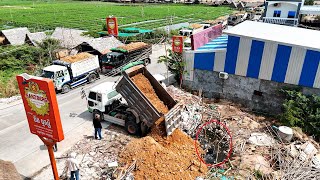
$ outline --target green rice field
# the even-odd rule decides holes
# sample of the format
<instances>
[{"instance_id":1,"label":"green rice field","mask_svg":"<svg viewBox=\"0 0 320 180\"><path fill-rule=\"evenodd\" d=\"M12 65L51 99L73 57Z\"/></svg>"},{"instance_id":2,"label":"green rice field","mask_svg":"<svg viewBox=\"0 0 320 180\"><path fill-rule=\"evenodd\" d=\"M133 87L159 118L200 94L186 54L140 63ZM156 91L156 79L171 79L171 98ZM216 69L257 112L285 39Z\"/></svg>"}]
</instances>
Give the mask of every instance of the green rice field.
<instances>
[{"instance_id":1,"label":"green rice field","mask_svg":"<svg viewBox=\"0 0 320 180\"><path fill-rule=\"evenodd\" d=\"M167 25L185 22L199 22L203 20L211 20L223 15L226 15L232 12L231 8L222 6L218 7L213 7L201 5L167 4L129 4L111 3L95 1L73 1L35 0L31 1L25 0L0 0L0 29L8 28L12 26L17 27L27 27L32 31L52 30L56 27L62 27L73 28L96 31L102 29L106 16L113 15L118 17L118 22L120 27L136 27L140 28L151 29Z\"/></svg>"}]
</instances>

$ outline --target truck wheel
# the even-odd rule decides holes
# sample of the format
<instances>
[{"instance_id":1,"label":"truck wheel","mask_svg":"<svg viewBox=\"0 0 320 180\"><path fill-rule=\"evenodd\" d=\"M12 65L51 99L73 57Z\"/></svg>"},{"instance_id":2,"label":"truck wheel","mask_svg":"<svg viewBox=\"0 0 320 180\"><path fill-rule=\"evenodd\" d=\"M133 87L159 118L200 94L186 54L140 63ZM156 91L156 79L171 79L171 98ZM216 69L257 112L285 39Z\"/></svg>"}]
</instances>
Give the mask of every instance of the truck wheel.
<instances>
[{"instance_id":1,"label":"truck wheel","mask_svg":"<svg viewBox=\"0 0 320 180\"><path fill-rule=\"evenodd\" d=\"M95 74L90 74L88 78L88 82L91 83L95 81L97 77L96 76Z\"/></svg>"},{"instance_id":2,"label":"truck wheel","mask_svg":"<svg viewBox=\"0 0 320 180\"><path fill-rule=\"evenodd\" d=\"M132 135L138 135L139 133L139 127L137 123L132 120L127 120L125 123L125 127L128 133Z\"/></svg>"},{"instance_id":3,"label":"truck wheel","mask_svg":"<svg viewBox=\"0 0 320 180\"><path fill-rule=\"evenodd\" d=\"M71 89L70 85L66 84L62 86L62 93L66 93L70 91Z\"/></svg>"},{"instance_id":4,"label":"truck wheel","mask_svg":"<svg viewBox=\"0 0 320 180\"><path fill-rule=\"evenodd\" d=\"M93 113L93 119L98 119L96 120L103 121L104 120L103 115L100 111L95 110Z\"/></svg>"},{"instance_id":5,"label":"truck wheel","mask_svg":"<svg viewBox=\"0 0 320 180\"><path fill-rule=\"evenodd\" d=\"M146 126L144 122L142 122L140 123L141 129L141 135L143 136L147 135L149 129L147 125Z\"/></svg>"}]
</instances>

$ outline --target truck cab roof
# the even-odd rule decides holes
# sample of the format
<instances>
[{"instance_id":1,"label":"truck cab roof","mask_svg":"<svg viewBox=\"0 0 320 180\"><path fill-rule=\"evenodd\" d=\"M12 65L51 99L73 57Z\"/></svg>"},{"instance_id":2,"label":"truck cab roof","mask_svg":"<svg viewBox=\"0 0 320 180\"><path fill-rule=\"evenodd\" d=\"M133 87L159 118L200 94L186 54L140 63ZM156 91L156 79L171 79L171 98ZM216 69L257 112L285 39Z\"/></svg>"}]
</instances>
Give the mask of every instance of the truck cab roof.
<instances>
[{"instance_id":1,"label":"truck cab roof","mask_svg":"<svg viewBox=\"0 0 320 180\"><path fill-rule=\"evenodd\" d=\"M111 91L115 90L115 83L113 82L106 82L102 83L96 86L89 90L92 92L103 93L107 93Z\"/></svg>"},{"instance_id":2,"label":"truck cab roof","mask_svg":"<svg viewBox=\"0 0 320 180\"><path fill-rule=\"evenodd\" d=\"M65 70L66 68L66 67L58 65L51 65L46 67L42 70L46 71L55 72L62 70Z\"/></svg>"}]
</instances>

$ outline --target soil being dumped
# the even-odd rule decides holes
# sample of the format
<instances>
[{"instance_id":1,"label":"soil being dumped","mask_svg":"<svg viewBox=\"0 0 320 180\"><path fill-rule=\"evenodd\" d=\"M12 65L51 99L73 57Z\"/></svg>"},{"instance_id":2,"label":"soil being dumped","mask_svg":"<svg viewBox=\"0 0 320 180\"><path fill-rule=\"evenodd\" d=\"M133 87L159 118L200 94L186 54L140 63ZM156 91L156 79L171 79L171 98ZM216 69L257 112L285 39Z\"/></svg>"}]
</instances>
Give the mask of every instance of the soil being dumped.
<instances>
[{"instance_id":1,"label":"soil being dumped","mask_svg":"<svg viewBox=\"0 0 320 180\"><path fill-rule=\"evenodd\" d=\"M134 171L135 179L165 179L169 180L184 179L182 180L194 179L199 176L204 175L207 171L207 166L198 160L194 146L194 140L186 134L177 128L171 135L167 137L164 123L164 119L163 117L158 120L152 128L150 134L147 136L139 139L135 139L130 142L119 155L119 161L125 164L129 164L136 159L136 170ZM139 74L131 78L133 81L144 94L157 109L159 111L163 113L168 112L168 109L158 97L154 91L154 90L147 78L143 74Z\"/></svg>"}]
</instances>

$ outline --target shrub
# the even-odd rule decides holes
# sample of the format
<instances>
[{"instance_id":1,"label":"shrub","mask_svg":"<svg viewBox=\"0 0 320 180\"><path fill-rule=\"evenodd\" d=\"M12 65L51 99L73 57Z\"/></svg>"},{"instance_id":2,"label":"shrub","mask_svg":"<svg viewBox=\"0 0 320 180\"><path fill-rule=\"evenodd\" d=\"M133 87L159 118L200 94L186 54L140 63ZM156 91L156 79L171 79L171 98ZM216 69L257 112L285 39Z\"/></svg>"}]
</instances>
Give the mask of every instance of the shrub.
<instances>
[{"instance_id":1,"label":"shrub","mask_svg":"<svg viewBox=\"0 0 320 180\"><path fill-rule=\"evenodd\" d=\"M319 130L320 124L320 96L312 95L308 96L304 95L300 92L295 90L282 90L286 97L286 99L283 104L283 109L284 111L280 118L282 122L286 125L293 127L294 126L300 127L303 131L310 135L314 135L319 142L320 138L320 128Z\"/></svg>"}]
</instances>

